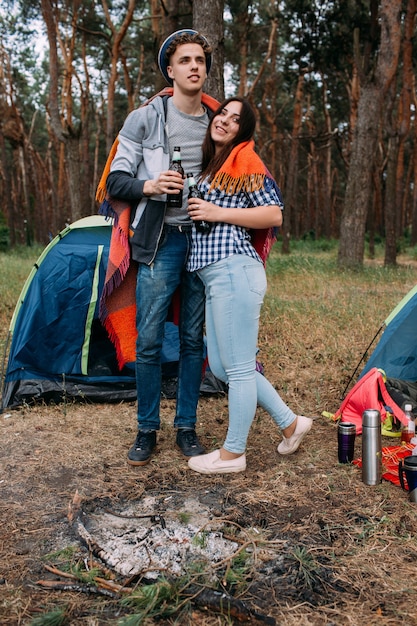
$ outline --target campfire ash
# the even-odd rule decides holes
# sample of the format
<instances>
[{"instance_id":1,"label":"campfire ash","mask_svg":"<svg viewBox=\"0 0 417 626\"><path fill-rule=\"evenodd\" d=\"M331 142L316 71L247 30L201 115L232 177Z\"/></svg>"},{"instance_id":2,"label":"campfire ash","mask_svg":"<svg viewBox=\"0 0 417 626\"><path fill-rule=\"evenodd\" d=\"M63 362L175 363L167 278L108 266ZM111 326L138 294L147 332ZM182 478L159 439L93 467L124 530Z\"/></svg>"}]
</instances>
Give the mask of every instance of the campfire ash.
<instances>
[{"instance_id":1,"label":"campfire ash","mask_svg":"<svg viewBox=\"0 0 417 626\"><path fill-rule=\"evenodd\" d=\"M78 517L76 527L81 538L109 567L124 577L130 577L141 574L152 580L157 579L162 572L175 576L184 575L192 563L203 563L209 568L218 563L233 556L239 547L238 543L226 538L215 527L219 527L219 520L213 520L209 509L196 499L190 498L185 500L181 508L171 509L164 507L164 513L157 511L160 500L155 497L147 497L120 511L115 511L99 508L90 513L84 512Z\"/></svg>"}]
</instances>

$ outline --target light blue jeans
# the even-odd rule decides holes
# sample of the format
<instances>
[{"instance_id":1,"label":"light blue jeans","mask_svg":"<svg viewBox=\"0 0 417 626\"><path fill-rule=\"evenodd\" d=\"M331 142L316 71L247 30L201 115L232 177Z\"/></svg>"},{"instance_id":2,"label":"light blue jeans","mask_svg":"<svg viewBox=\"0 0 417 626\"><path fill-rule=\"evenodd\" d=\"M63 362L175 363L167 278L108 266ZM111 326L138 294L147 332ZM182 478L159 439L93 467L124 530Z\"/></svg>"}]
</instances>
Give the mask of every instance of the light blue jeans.
<instances>
[{"instance_id":1,"label":"light blue jeans","mask_svg":"<svg viewBox=\"0 0 417 626\"><path fill-rule=\"evenodd\" d=\"M263 265L256 260L245 255L234 255L205 267L197 272L204 284L206 293L206 326L208 361L213 374L218 378L228 384L229 424L224 448L233 453L243 453L246 448L247 439L258 404L269 413L280 428L284 429L292 423L296 417L289 407L285 404L269 381L260 373L256 371L256 359L260 313L266 289L266 277Z\"/></svg>"}]
</instances>

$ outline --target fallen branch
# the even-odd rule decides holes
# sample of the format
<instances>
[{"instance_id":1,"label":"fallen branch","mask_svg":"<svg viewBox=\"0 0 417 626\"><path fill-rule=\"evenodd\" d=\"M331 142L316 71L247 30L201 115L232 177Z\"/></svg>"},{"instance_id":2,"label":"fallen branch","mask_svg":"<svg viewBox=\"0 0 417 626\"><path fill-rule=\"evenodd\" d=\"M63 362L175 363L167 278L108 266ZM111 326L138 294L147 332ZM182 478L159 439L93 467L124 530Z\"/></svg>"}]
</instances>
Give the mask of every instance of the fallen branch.
<instances>
[{"instance_id":1,"label":"fallen branch","mask_svg":"<svg viewBox=\"0 0 417 626\"><path fill-rule=\"evenodd\" d=\"M113 580L109 580L98 576L95 576L93 579L96 584L101 588L116 592L117 593L131 593L134 589L118 583ZM62 571L55 567L45 564L44 566L46 570L62 578L68 578L76 581L78 580L77 576L67 572ZM64 581L50 581L51 583L55 583L60 585L60 586L64 584Z\"/></svg>"},{"instance_id":2,"label":"fallen branch","mask_svg":"<svg viewBox=\"0 0 417 626\"><path fill-rule=\"evenodd\" d=\"M45 564L44 566L46 570L58 576L75 580L77 580L77 577L71 573L60 570L55 567Z\"/></svg>"},{"instance_id":3,"label":"fallen branch","mask_svg":"<svg viewBox=\"0 0 417 626\"><path fill-rule=\"evenodd\" d=\"M94 581L101 587L106 588L115 592L120 593L133 593L133 587L127 587L110 580L105 579L98 577L94 577Z\"/></svg>"},{"instance_id":4,"label":"fallen branch","mask_svg":"<svg viewBox=\"0 0 417 626\"><path fill-rule=\"evenodd\" d=\"M253 611L242 601L234 598L227 593L205 588L193 597L192 602L197 606L223 615L232 617L240 622L253 622L254 618L259 622L273 626L277 625L274 618Z\"/></svg>"},{"instance_id":5,"label":"fallen branch","mask_svg":"<svg viewBox=\"0 0 417 626\"><path fill-rule=\"evenodd\" d=\"M93 555L98 558L105 563L111 562L111 555L98 545L98 544L87 530L80 520L78 518L76 526L78 533L80 537Z\"/></svg>"},{"instance_id":6,"label":"fallen branch","mask_svg":"<svg viewBox=\"0 0 417 626\"><path fill-rule=\"evenodd\" d=\"M68 591L80 593L93 594L102 595L114 599L118 599L119 594L100 587L97 587L93 585L86 585L73 583L69 583L62 581L42 580L38 580L36 584L48 589L63 591Z\"/></svg>"}]
</instances>

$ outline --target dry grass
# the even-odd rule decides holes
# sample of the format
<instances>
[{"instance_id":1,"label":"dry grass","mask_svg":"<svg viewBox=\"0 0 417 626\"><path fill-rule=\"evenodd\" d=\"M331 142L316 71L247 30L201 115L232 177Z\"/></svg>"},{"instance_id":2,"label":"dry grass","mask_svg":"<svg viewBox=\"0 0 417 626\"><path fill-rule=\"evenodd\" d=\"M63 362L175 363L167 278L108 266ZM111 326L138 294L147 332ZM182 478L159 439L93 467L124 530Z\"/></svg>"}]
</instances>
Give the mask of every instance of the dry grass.
<instances>
[{"instance_id":1,"label":"dry grass","mask_svg":"<svg viewBox=\"0 0 417 626\"><path fill-rule=\"evenodd\" d=\"M247 451L248 469L243 475L208 477L192 474L174 444L173 420L174 402L162 401L162 428L158 441L158 452L147 467L134 469L126 464L126 453L135 436L135 404L46 406L26 407L1 416L0 467L0 564L0 623L7 625L30 624L32 619L56 608L66 608L66 624L87 625L117 624L129 609L122 609L118 599L68 591L44 590L36 581L48 578L44 555L73 546L81 557L89 557L68 519L68 508L77 491L85 508L104 502L116 509L129 502L137 502L144 494L176 495L179 500L196 493L211 500L214 517L227 521L252 548L252 559L244 585L239 586L238 595L252 609L275 618L277 624L304 626L341 625L352 626L416 624L417 585L414 574L417 559L416 510L399 488L386 481L374 488L362 484L358 468L337 464L336 425L321 412L337 410L346 383L372 337L395 304L415 284L416 270L412 257L402 257L398 269L385 270L379 261L367 261L364 272L340 272L336 267L334 250L319 252L300 247L289 257L281 257L277 248L269 262L269 289L262 319L259 356L267 375L294 411L316 417L313 430L297 454L286 459L275 452L280 435L268 415L259 409L252 428ZM201 398L197 428L206 447L213 448L223 440L227 426L227 402L225 398ZM143 624L176 624L209 626L238 623L236 618L227 617L187 604L176 617L144 620ZM4 342L11 307L3 303L0 336Z\"/></svg>"}]
</instances>

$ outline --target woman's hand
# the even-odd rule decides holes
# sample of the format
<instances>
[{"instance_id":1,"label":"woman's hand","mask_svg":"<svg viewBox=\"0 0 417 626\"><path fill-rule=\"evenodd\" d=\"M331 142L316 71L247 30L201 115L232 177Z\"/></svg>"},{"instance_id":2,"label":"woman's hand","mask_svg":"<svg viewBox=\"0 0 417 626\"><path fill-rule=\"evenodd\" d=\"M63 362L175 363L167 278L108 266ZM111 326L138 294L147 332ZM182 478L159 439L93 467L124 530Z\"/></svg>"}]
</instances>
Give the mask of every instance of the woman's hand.
<instances>
[{"instance_id":1,"label":"woman's hand","mask_svg":"<svg viewBox=\"0 0 417 626\"><path fill-rule=\"evenodd\" d=\"M204 221L211 222L222 221L215 218L221 208L203 199L195 198L190 198L188 201L188 212L190 216L193 221Z\"/></svg>"},{"instance_id":2,"label":"woman's hand","mask_svg":"<svg viewBox=\"0 0 417 626\"><path fill-rule=\"evenodd\" d=\"M188 212L192 220L203 220L209 222L222 222L244 227L250 229L259 229L268 228L274 226L281 226L282 222L282 212L280 206L274 205L260 206L242 209L234 208L223 208L202 199L192 198L188 202Z\"/></svg>"}]
</instances>

